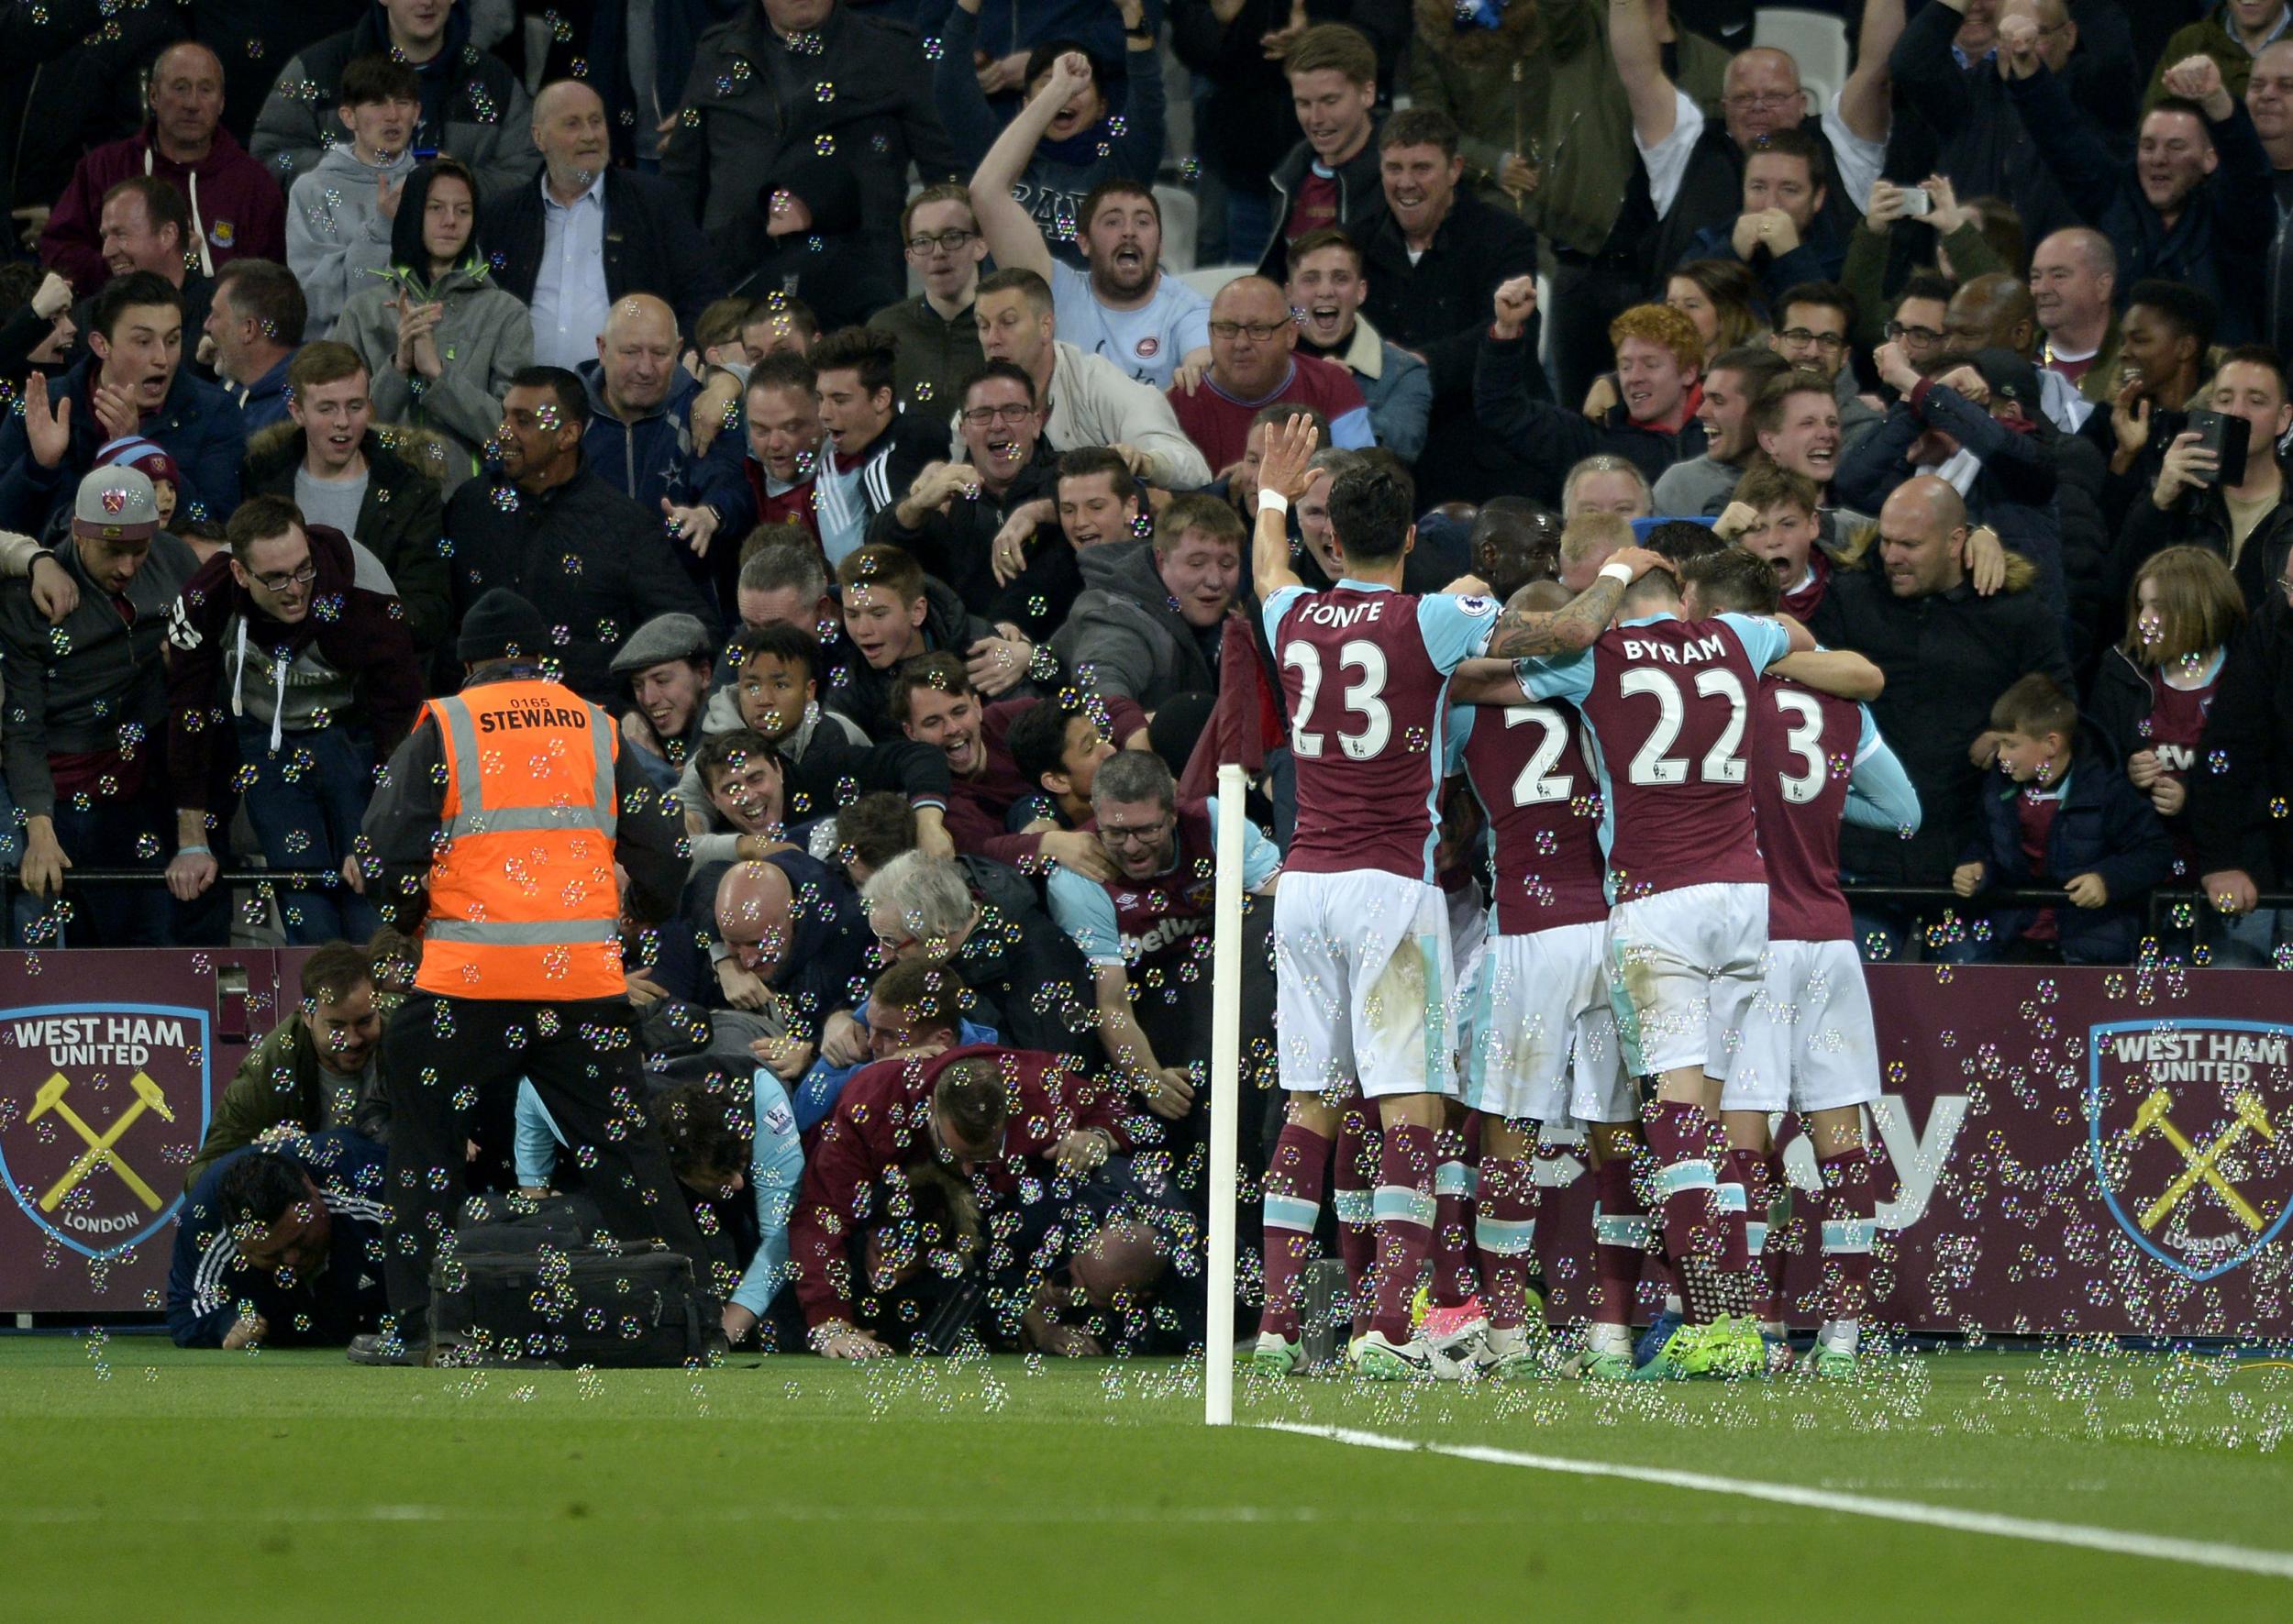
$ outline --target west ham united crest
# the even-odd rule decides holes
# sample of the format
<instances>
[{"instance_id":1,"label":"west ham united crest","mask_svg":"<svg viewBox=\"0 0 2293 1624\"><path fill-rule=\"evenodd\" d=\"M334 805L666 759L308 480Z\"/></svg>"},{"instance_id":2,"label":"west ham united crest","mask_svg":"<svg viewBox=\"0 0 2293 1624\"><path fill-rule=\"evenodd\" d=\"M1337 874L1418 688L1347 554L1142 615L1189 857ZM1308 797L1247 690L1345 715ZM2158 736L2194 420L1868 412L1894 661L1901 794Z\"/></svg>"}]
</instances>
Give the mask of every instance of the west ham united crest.
<instances>
[{"instance_id":1,"label":"west ham united crest","mask_svg":"<svg viewBox=\"0 0 2293 1624\"><path fill-rule=\"evenodd\" d=\"M2099 1188L2113 1216L2138 1245L2167 1266L2194 1280L2205 1281L2237 1269L2278 1235L2293 1212L2293 1026L2230 1020L2169 1020L2095 1024L2090 1029L2088 1138Z\"/></svg>"},{"instance_id":2,"label":"west ham united crest","mask_svg":"<svg viewBox=\"0 0 2293 1624\"><path fill-rule=\"evenodd\" d=\"M63 1244L91 1258L117 1254L150 1236L168 1223L182 1198L182 1168L205 1134L208 1118L210 1035L208 1012L195 1008L116 1004L18 1008L0 1012L0 1175L25 1214Z\"/></svg>"}]
</instances>

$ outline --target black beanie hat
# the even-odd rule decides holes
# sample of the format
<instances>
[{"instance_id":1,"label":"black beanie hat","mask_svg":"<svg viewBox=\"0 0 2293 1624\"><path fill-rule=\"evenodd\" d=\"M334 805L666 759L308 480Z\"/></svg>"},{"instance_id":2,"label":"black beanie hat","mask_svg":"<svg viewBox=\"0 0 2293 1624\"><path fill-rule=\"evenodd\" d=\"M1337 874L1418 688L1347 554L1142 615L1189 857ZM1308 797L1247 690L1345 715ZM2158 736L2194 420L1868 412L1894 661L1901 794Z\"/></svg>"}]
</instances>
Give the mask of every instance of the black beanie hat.
<instances>
[{"instance_id":1,"label":"black beanie hat","mask_svg":"<svg viewBox=\"0 0 2293 1624\"><path fill-rule=\"evenodd\" d=\"M509 657L538 661L549 652L549 630L539 612L525 598L504 588L491 589L474 602L464 617L456 649L461 662L473 665Z\"/></svg>"}]
</instances>

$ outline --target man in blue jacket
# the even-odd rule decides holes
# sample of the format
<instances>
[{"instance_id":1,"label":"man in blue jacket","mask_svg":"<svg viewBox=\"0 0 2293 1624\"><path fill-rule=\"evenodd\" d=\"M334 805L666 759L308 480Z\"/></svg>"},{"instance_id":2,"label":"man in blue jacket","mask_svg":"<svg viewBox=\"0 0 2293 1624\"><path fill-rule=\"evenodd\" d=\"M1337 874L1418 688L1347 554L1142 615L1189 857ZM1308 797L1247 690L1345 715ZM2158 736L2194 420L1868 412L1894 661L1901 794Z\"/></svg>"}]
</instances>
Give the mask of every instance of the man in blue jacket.
<instances>
[{"instance_id":1,"label":"man in blue jacket","mask_svg":"<svg viewBox=\"0 0 2293 1624\"><path fill-rule=\"evenodd\" d=\"M258 1342L343 1345L357 1332L374 1331L386 1306L382 1279L384 1156L383 1149L349 1128L304 1136L292 1134L232 1152L196 1181L178 1219L165 1302L170 1331L177 1346L237 1350Z\"/></svg>"},{"instance_id":2,"label":"man in blue jacket","mask_svg":"<svg viewBox=\"0 0 2293 1624\"><path fill-rule=\"evenodd\" d=\"M745 436L719 431L703 455L695 452L691 416L702 385L681 367L677 317L665 301L650 293L633 293L615 302L597 342L599 359L580 369L592 410L583 438L584 458L602 479L646 509L661 514L689 573L705 588L719 572L714 542L734 549L756 521L755 503L741 466Z\"/></svg>"}]
</instances>

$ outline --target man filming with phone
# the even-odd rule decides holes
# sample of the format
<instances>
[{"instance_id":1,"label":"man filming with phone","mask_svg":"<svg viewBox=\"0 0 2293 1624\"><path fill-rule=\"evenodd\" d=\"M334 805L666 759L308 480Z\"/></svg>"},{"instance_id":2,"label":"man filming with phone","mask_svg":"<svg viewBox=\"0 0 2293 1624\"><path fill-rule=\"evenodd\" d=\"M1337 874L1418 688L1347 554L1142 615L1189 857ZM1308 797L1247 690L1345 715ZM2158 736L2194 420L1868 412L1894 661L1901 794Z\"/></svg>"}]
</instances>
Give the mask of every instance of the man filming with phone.
<instances>
[{"instance_id":1,"label":"man filming with phone","mask_svg":"<svg viewBox=\"0 0 2293 1624\"><path fill-rule=\"evenodd\" d=\"M2227 559L2249 607L2257 609L2277 581L2293 541L2293 505L2288 505L2277 446L2293 424L2285 373L2274 352L2261 346L2229 349L2217 370L2204 409L2190 413L2188 425L2168 446L2148 500L2132 503L2118 550L2125 580L2143 561L2166 547L2188 544L2206 547Z\"/></svg>"}]
</instances>

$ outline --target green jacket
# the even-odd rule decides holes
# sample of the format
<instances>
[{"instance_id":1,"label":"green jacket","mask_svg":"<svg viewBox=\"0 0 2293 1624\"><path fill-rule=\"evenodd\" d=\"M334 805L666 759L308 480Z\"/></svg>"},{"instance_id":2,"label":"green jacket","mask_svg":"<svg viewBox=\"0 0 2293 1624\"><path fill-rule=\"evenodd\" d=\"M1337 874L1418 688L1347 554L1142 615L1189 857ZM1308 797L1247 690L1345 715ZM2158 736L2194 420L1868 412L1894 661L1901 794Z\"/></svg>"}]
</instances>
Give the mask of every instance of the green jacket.
<instances>
[{"instance_id":1,"label":"green jacket","mask_svg":"<svg viewBox=\"0 0 2293 1624\"><path fill-rule=\"evenodd\" d=\"M2249 83L2254 58L2229 26L2225 5L2206 20L2183 27L2170 37L2154 72L2143 99L2143 114L2167 96L2163 81L2166 69L2193 55L2210 56L2219 67L2223 86L2239 104L2243 103ZM2292 32L2280 38L2293 38Z\"/></svg>"},{"instance_id":2,"label":"green jacket","mask_svg":"<svg viewBox=\"0 0 2293 1624\"><path fill-rule=\"evenodd\" d=\"M1891 319L1898 300L1895 290L1887 286L1891 240L1888 231L1859 221L1852 231L1840 280L1855 302L1855 320L1850 341L1858 349L1870 350L1886 342L1885 327ZM2011 271L1971 221L1941 239L1959 284L1984 275Z\"/></svg>"},{"instance_id":3,"label":"green jacket","mask_svg":"<svg viewBox=\"0 0 2293 1624\"><path fill-rule=\"evenodd\" d=\"M1549 63L1549 87L1542 141L1543 177L1526 217L1558 246L1590 255L1600 250L1613 226L1634 171L1636 157L1631 115L1608 39L1605 6L1597 0L1535 0ZM1729 55L1722 47L1682 28L1678 29L1676 83L1711 117L1717 118Z\"/></svg>"},{"instance_id":4,"label":"green jacket","mask_svg":"<svg viewBox=\"0 0 2293 1624\"><path fill-rule=\"evenodd\" d=\"M1534 161L1543 138L1550 98L1551 61L1541 48L1540 18L1534 6L1519 0L1506 6L1500 28L1457 28L1453 0L1414 0L1415 29L1410 64L1410 89L1414 106L1443 110L1458 125L1468 179L1486 203L1526 219L1534 219L1535 193L1517 201L1495 182L1504 156L1516 153Z\"/></svg>"},{"instance_id":5,"label":"green jacket","mask_svg":"<svg viewBox=\"0 0 2293 1624\"><path fill-rule=\"evenodd\" d=\"M299 1011L288 1016L247 1054L216 1104L197 1155L185 1170L184 1187L187 1191L222 1157L254 1142L266 1129L291 1124L313 1132L333 1127L349 1127L379 1143L388 1140L388 1108L378 1082L362 1091L355 1080L337 1077L321 1067L316 1049Z\"/></svg>"}]
</instances>

